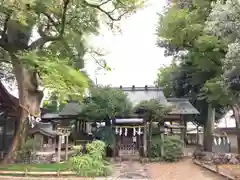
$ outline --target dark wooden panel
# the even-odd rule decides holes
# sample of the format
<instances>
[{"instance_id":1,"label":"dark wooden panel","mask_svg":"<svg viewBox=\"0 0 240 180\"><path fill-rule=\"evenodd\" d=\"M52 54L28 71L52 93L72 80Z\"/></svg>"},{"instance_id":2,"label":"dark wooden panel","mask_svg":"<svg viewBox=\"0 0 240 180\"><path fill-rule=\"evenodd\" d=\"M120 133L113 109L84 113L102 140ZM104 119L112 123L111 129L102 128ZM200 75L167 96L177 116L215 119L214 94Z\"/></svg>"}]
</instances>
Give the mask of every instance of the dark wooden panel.
<instances>
[{"instance_id":1,"label":"dark wooden panel","mask_svg":"<svg viewBox=\"0 0 240 180\"><path fill-rule=\"evenodd\" d=\"M4 127L3 123L0 123L0 151L3 151L4 149Z\"/></svg>"}]
</instances>

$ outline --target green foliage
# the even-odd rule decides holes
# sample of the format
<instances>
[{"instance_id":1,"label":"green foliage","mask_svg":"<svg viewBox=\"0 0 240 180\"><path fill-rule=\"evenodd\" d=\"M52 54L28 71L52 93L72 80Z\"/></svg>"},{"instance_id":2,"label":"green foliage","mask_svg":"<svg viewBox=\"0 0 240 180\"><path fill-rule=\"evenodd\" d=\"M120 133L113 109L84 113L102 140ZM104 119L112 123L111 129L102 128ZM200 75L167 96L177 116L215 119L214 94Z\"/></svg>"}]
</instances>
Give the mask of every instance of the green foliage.
<instances>
[{"instance_id":1,"label":"green foliage","mask_svg":"<svg viewBox=\"0 0 240 180\"><path fill-rule=\"evenodd\" d=\"M169 162L175 162L179 160L183 157L183 143L178 136L164 136L164 140L161 139L160 136L155 136L152 138L151 151L150 158L154 161L159 160L157 161L161 160ZM164 152L164 154L161 154L161 147L163 148Z\"/></svg>"},{"instance_id":2,"label":"green foliage","mask_svg":"<svg viewBox=\"0 0 240 180\"><path fill-rule=\"evenodd\" d=\"M161 147L163 144L163 142L160 136L160 135L156 136L153 136L152 139L151 148L150 146L151 150L150 153L151 151L150 158L153 159L154 159L162 157L161 151Z\"/></svg>"},{"instance_id":3,"label":"green foliage","mask_svg":"<svg viewBox=\"0 0 240 180\"><path fill-rule=\"evenodd\" d=\"M228 93L223 89L210 94L210 89L220 87L219 79L222 79L223 69L223 64L221 60L225 57L227 46L226 41L206 31L206 22L212 9L211 3L215 1L209 0L205 0L201 1L188 1L188 3L183 5L181 1L174 1L162 16L160 16L157 28L158 40L158 46L166 48L166 55L174 55L174 61L170 66L159 69L159 72L157 76L156 84L163 87L165 92L169 95L180 97L186 96L190 98L191 103L200 111L200 116L198 116L193 120L200 125L204 125L207 118L207 103L211 103L216 108L217 114L222 114L225 104L221 104L228 102L226 96Z\"/></svg>"},{"instance_id":4,"label":"green foliage","mask_svg":"<svg viewBox=\"0 0 240 180\"><path fill-rule=\"evenodd\" d=\"M62 108L67 102L66 102L62 100L61 99L57 93L58 92L53 92L49 95L51 96L46 100L43 101L43 108L48 111L51 112L59 112Z\"/></svg>"},{"instance_id":5,"label":"green foliage","mask_svg":"<svg viewBox=\"0 0 240 180\"><path fill-rule=\"evenodd\" d=\"M164 150L164 160L167 161L171 162L175 162L179 160L183 157L183 143L180 139L179 137L170 136L166 136L164 140L163 146Z\"/></svg>"},{"instance_id":6,"label":"green foliage","mask_svg":"<svg viewBox=\"0 0 240 180\"><path fill-rule=\"evenodd\" d=\"M239 74L240 76L239 70L240 66L239 62L240 46L239 40L240 34L238 30L240 19L239 15L240 11L240 6L239 2L235 0L231 0L223 1L218 0L212 4L212 10L206 22L205 32L225 41L228 45L226 49L226 55L221 59L222 63L223 74L215 83L212 81L207 83L205 87L209 93L209 97L221 100L222 103L228 105L239 104L239 93L240 87ZM217 98L215 95L218 92L217 87L223 96Z\"/></svg>"},{"instance_id":7,"label":"green foliage","mask_svg":"<svg viewBox=\"0 0 240 180\"><path fill-rule=\"evenodd\" d=\"M87 82L88 80L85 75L81 73L79 69L72 68L72 67L67 64L72 61L70 60L72 59L60 59L62 58L54 55L50 55L49 53L42 53L40 54L35 51L33 51L26 54L23 54L21 57L29 68L34 68L35 71L39 72L45 88L53 90L62 95L72 93L82 95L82 94L87 86Z\"/></svg>"},{"instance_id":8,"label":"green foliage","mask_svg":"<svg viewBox=\"0 0 240 180\"><path fill-rule=\"evenodd\" d=\"M155 84L158 88L159 87L163 88L164 94L166 97L170 97L172 95L173 91L173 86L168 82L171 82L174 78L174 73L176 73L177 67L178 66L174 63L173 63L168 66L166 66L159 68L157 75L157 81L156 79Z\"/></svg>"},{"instance_id":9,"label":"green foliage","mask_svg":"<svg viewBox=\"0 0 240 180\"><path fill-rule=\"evenodd\" d=\"M166 107L166 105L163 105L159 103L160 102L155 99L151 99L151 100L142 101L134 107L135 111L136 112L143 113L144 115L147 119L148 120L154 122L152 121L158 122L162 120L165 114L166 115L170 110L171 112L171 107Z\"/></svg>"},{"instance_id":10,"label":"green foliage","mask_svg":"<svg viewBox=\"0 0 240 180\"><path fill-rule=\"evenodd\" d=\"M106 145L108 145L112 146L114 144L115 140L115 132L111 126L106 126L98 128L97 132L94 133L95 136L99 138L104 142L105 142Z\"/></svg>"},{"instance_id":11,"label":"green foliage","mask_svg":"<svg viewBox=\"0 0 240 180\"><path fill-rule=\"evenodd\" d=\"M132 105L127 96L123 91L109 87L94 87L90 89L90 97L86 99L83 105L83 110L81 114L82 117L89 120L105 120L107 121L113 117L120 116L125 116L131 113Z\"/></svg>"},{"instance_id":12,"label":"green foliage","mask_svg":"<svg viewBox=\"0 0 240 180\"><path fill-rule=\"evenodd\" d=\"M0 27L3 31L0 40L0 46L3 51L11 54L11 60L1 60L6 63L10 64L14 67L18 64L25 64L21 68L27 67L31 75L38 74L43 82L44 87L55 91L61 94L74 94L82 97L83 92L89 82L87 77L80 71L84 66L84 57L87 53L91 53L95 50L87 43L90 35L97 35L100 28L100 24L106 24L113 28L114 22L119 21L123 17L133 13L139 8L143 7L145 1L141 0L125 0L120 2L113 0L104 2L98 1L91 2L83 0L48 0L44 1L38 0L22 0L8 1L0 0ZM35 85L36 82L30 82Z\"/></svg>"},{"instance_id":13,"label":"green foliage","mask_svg":"<svg viewBox=\"0 0 240 180\"><path fill-rule=\"evenodd\" d=\"M53 163L49 164L9 164L3 167L0 167L0 170L5 171L9 171L9 174L12 174L14 177L13 173L14 171L23 172L60 172L58 171L63 172L69 171L69 164L67 163Z\"/></svg>"},{"instance_id":14,"label":"green foliage","mask_svg":"<svg viewBox=\"0 0 240 180\"><path fill-rule=\"evenodd\" d=\"M73 150L74 148L74 151L73 156L82 156L83 154L83 149L82 145L77 145L79 146L74 146Z\"/></svg>"},{"instance_id":15,"label":"green foliage","mask_svg":"<svg viewBox=\"0 0 240 180\"><path fill-rule=\"evenodd\" d=\"M104 160L105 150L105 143L104 143L100 141L94 141L91 143L87 144L87 154L75 156L70 159L70 163L73 170L80 176L89 177L93 177L106 176L110 174L111 170L109 165L107 161Z\"/></svg>"}]
</instances>

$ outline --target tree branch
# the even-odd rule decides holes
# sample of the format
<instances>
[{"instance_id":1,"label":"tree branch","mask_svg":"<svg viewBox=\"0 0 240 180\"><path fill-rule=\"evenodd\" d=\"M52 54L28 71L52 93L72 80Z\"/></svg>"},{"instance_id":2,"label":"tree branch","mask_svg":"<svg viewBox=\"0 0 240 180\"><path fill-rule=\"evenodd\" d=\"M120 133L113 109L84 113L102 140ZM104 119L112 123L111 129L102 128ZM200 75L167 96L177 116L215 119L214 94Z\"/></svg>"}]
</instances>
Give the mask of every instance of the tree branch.
<instances>
[{"instance_id":1,"label":"tree branch","mask_svg":"<svg viewBox=\"0 0 240 180\"><path fill-rule=\"evenodd\" d=\"M70 0L63 0L63 12L61 18L61 29L59 33L59 35L55 36L50 36L46 35L46 34L43 29L43 25L40 25L38 29L38 33L39 33L41 37L32 43L31 44L28 48L30 50L32 50L42 46L44 46L45 43L52 41L60 40L63 37L66 23L66 15L69 3L70 3ZM55 27L60 24L54 21L50 15L46 13L43 13Z\"/></svg>"},{"instance_id":2,"label":"tree branch","mask_svg":"<svg viewBox=\"0 0 240 180\"><path fill-rule=\"evenodd\" d=\"M59 22L56 22L51 16L51 15L46 12L42 12L42 14L48 18L48 19L52 24L54 27L55 25L56 29L59 24Z\"/></svg>"},{"instance_id":3,"label":"tree branch","mask_svg":"<svg viewBox=\"0 0 240 180\"><path fill-rule=\"evenodd\" d=\"M66 19L66 15L68 6L70 2L70 0L64 0L64 4L63 8L62 19L61 17L62 21L61 19L62 27L60 33L61 36L62 34L63 36L65 27Z\"/></svg>"},{"instance_id":4,"label":"tree branch","mask_svg":"<svg viewBox=\"0 0 240 180\"><path fill-rule=\"evenodd\" d=\"M115 21L120 21L122 17L128 13L127 11L123 13L116 18L111 15L111 13L114 13L112 12L116 10L115 8L114 10L109 12L109 11L104 10L101 6L105 5L106 4L112 0L108 0L100 4L93 4L89 3L86 1L84 1L85 4L90 7L97 9L101 12L105 14L110 20Z\"/></svg>"},{"instance_id":5,"label":"tree branch","mask_svg":"<svg viewBox=\"0 0 240 180\"><path fill-rule=\"evenodd\" d=\"M1 30L0 31L1 36L0 41L0 47L7 51L9 48L7 45L7 34L6 36L7 26L8 22L11 16L11 11L7 10L9 11L6 11L6 17L3 25L3 29Z\"/></svg>"},{"instance_id":6,"label":"tree branch","mask_svg":"<svg viewBox=\"0 0 240 180\"><path fill-rule=\"evenodd\" d=\"M4 23L3 30L1 33L1 36L4 37L7 30L7 24L11 16L11 13L8 13L6 16Z\"/></svg>"}]
</instances>

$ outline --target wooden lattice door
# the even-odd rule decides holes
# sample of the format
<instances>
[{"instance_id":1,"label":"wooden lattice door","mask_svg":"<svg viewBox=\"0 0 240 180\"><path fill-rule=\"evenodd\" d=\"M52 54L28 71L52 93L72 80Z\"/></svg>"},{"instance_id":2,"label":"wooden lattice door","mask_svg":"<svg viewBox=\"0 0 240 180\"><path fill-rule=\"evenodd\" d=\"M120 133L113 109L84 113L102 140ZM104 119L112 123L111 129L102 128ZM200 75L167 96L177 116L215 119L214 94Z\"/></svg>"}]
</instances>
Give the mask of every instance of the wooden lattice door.
<instances>
[{"instance_id":1,"label":"wooden lattice door","mask_svg":"<svg viewBox=\"0 0 240 180\"><path fill-rule=\"evenodd\" d=\"M134 138L133 137L123 136L122 135L120 142L121 140L119 147L119 156L130 156L139 155L139 153L137 147L136 142L134 142Z\"/></svg>"}]
</instances>

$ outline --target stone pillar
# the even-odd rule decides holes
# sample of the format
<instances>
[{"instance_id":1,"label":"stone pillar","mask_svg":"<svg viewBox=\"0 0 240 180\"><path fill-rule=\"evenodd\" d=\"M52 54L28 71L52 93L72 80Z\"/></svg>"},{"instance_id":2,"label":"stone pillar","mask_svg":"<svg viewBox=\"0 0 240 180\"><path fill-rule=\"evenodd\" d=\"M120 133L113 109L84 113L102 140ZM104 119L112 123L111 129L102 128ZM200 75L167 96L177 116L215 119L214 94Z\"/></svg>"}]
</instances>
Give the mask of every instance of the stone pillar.
<instances>
[{"instance_id":1,"label":"stone pillar","mask_svg":"<svg viewBox=\"0 0 240 180\"><path fill-rule=\"evenodd\" d=\"M147 124L146 121L144 125L143 138L143 149L144 157L147 157Z\"/></svg>"},{"instance_id":2,"label":"stone pillar","mask_svg":"<svg viewBox=\"0 0 240 180\"><path fill-rule=\"evenodd\" d=\"M66 135L65 138L65 160L68 160L68 135Z\"/></svg>"},{"instance_id":3,"label":"stone pillar","mask_svg":"<svg viewBox=\"0 0 240 180\"><path fill-rule=\"evenodd\" d=\"M48 140L47 151L52 151L53 143L52 137L51 139L49 136Z\"/></svg>"},{"instance_id":4,"label":"stone pillar","mask_svg":"<svg viewBox=\"0 0 240 180\"><path fill-rule=\"evenodd\" d=\"M61 157L61 147L62 137L63 136L59 135L58 144L58 148L57 159L57 163L60 163Z\"/></svg>"}]
</instances>

